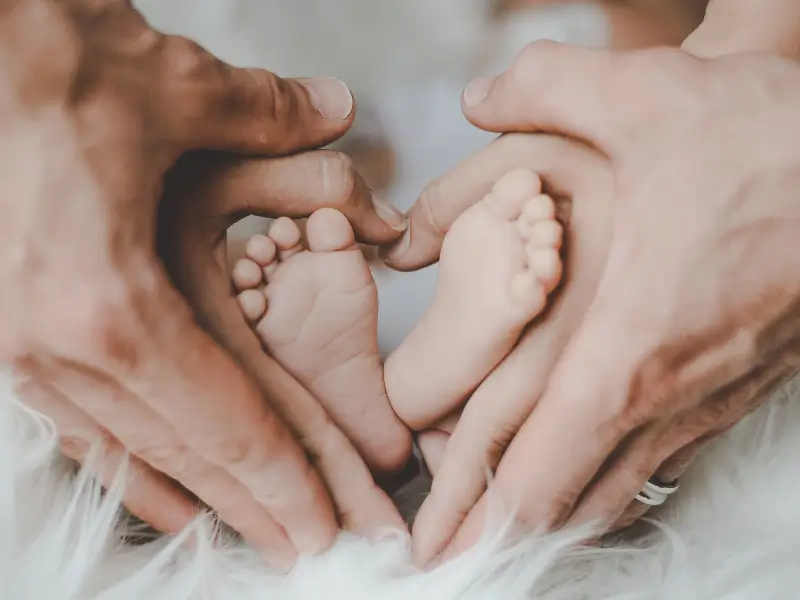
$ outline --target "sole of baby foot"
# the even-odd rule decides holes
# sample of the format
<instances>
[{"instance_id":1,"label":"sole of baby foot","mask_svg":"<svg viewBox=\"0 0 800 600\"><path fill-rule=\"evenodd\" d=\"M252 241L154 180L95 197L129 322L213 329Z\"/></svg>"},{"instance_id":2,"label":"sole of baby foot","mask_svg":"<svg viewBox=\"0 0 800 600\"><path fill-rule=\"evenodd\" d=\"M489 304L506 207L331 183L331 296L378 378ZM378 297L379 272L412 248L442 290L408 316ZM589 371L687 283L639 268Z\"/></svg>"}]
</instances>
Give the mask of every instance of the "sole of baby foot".
<instances>
[{"instance_id":1,"label":"sole of baby foot","mask_svg":"<svg viewBox=\"0 0 800 600\"><path fill-rule=\"evenodd\" d=\"M460 216L445 237L439 263L439 277L434 303L405 341L387 360L385 370L387 390L395 411L412 429L422 429L457 407L482 380L511 350L524 329L546 307L548 294L554 290L561 278L562 263L559 253L563 231L555 216L555 207L551 198L541 193L541 182L533 172L521 170L511 172L502 177L487 196Z\"/></svg>"},{"instance_id":2,"label":"sole of baby foot","mask_svg":"<svg viewBox=\"0 0 800 600\"><path fill-rule=\"evenodd\" d=\"M346 218L335 209L322 209L311 215L306 225L307 244L303 244L298 226L289 219L279 219L273 223L267 235L251 237L247 245L245 258L235 265L233 275L241 309L269 353L321 402L334 422L341 428L375 473L393 472L404 466L411 453L411 435L392 410L386 392L377 338L378 301L376 288L366 261L356 245L352 228Z\"/></svg>"}]
</instances>

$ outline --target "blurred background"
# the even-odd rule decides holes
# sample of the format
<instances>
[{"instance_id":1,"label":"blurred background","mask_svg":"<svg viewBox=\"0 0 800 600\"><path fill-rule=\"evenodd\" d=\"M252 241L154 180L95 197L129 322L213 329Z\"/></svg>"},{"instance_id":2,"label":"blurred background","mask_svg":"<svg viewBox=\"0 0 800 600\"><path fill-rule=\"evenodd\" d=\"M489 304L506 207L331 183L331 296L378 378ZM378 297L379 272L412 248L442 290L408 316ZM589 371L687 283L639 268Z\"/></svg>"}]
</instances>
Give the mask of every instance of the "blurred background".
<instances>
[{"instance_id":1,"label":"blurred background","mask_svg":"<svg viewBox=\"0 0 800 600\"><path fill-rule=\"evenodd\" d=\"M346 80L357 97L358 111L353 130L334 147L349 154L371 187L403 211L409 207L427 183L490 142L494 136L472 128L460 113L460 95L464 85L475 76L496 74L504 69L528 42L544 39L592 47L628 49L660 45L678 45L701 22L708 0L315 0L134 0L155 28L193 38L223 59L238 66L266 68L284 77L328 75ZM380 342L384 354L395 348L421 315L432 298L437 268L402 275L383 268L367 249L380 293ZM241 254L242 240L266 227L266 220L251 216L233 227L230 233L230 255L233 260Z\"/></svg>"}]
</instances>

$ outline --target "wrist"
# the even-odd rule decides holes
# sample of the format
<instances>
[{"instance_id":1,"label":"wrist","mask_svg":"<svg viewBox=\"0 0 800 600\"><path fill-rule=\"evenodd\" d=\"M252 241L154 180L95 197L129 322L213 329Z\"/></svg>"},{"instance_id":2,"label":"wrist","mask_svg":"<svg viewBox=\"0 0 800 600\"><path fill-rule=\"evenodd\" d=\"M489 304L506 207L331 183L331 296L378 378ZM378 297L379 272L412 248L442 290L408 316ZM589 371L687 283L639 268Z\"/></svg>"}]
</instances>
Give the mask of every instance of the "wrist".
<instances>
[{"instance_id":1,"label":"wrist","mask_svg":"<svg viewBox=\"0 0 800 600\"><path fill-rule=\"evenodd\" d=\"M793 58L800 58L800 3L795 0L763 0L757 3L750 0L711 0L708 6L705 18L702 23L685 41L683 45L684 50L701 57L711 58L739 52L770 52Z\"/></svg>"}]
</instances>

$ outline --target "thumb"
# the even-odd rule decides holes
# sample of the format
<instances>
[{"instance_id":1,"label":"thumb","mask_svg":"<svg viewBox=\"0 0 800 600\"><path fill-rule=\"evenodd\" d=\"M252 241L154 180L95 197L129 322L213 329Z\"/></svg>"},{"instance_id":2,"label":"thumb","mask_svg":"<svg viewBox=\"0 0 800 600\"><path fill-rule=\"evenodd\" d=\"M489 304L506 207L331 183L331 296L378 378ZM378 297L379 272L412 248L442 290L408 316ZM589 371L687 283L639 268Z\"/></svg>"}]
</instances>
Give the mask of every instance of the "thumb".
<instances>
[{"instance_id":1,"label":"thumb","mask_svg":"<svg viewBox=\"0 0 800 600\"><path fill-rule=\"evenodd\" d=\"M177 36L168 36L163 46L166 85L157 101L169 139L185 150L200 149L279 155L326 145L342 136L352 124L356 103L346 84L335 78L285 79L265 70L235 68L221 61L193 42Z\"/></svg>"},{"instance_id":2,"label":"thumb","mask_svg":"<svg viewBox=\"0 0 800 600\"><path fill-rule=\"evenodd\" d=\"M186 230L186 221L191 218L204 220L202 226L217 235L243 216L252 214L267 217L303 218L322 208L333 208L342 212L352 225L359 242L367 244L382 244L396 240L406 227L405 218L399 211L372 192L364 180L355 170L348 156L329 150L318 150L276 158L256 158L214 153L187 153L170 173L167 183L166 202L162 203L162 228ZM201 214L204 209L210 214Z\"/></svg>"},{"instance_id":3,"label":"thumb","mask_svg":"<svg viewBox=\"0 0 800 600\"><path fill-rule=\"evenodd\" d=\"M438 260L444 237L460 215L482 199L505 173L517 169L527 169L540 175L548 193L560 199L569 198L580 193L596 195L598 189L611 189L610 174L607 159L589 147L564 137L544 135L508 134L500 137L491 144L428 185L408 213L408 228L400 241L384 247L383 254L387 266L399 271L412 271L428 266ZM569 202L558 202L560 212L569 210Z\"/></svg>"},{"instance_id":4,"label":"thumb","mask_svg":"<svg viewBox=\"0 0 800 600\"><path fill-rule=\"evenodd\" d=\"M614 124L617 117L617 103L610 97L618 68L617 56L612 52L579 48L551 42L535 42L522 51L508 70L499 76L476 79L467 86L462 97L462 106L465 116L476 126L492 132L532 132L547 131L579 138L607 151L615 142Z\"/></svg>"}]
</instances>

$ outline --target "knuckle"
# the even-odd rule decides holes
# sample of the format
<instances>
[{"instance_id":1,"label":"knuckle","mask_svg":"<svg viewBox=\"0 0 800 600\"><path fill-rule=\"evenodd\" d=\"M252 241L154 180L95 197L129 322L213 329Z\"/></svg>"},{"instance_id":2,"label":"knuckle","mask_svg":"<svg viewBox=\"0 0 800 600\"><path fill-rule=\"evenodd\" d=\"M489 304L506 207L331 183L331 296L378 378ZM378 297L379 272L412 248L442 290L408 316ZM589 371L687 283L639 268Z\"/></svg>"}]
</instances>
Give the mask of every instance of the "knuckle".
<instances>
[{"instance_id":1,"label":"knuckle","mask_svg":"<svg viewBox=\"0 0 800 600\"><path fill-rule=\"evenodd\" d=\"M551 531L557 529L567 521L572 512L574 505L572 499L565 496L560 496L548 502L546 506L538 504L534 506L524 507L520 507L514 518L521 526L529 531L540 531L538 530Z\"/></svg>"},{"instance_id":2,"label":"knuckle","mask_svg":"<svg viewBox=\"0 0 800 600\"><path fill-rule=\"evenodd\" d=\"M421 223L414 225L417 226L421 225L426 229L437 234L438 238L443 238L449 229L450 224L440 217L442 206L447 206L447 202L450 200L443 192L442 187L438 181L433 181L421 194L418 199L416 206L416 216Z\"/></svg>"},{"instance_id":3,"label":"knuckle","mask_svg":"<svg viewBox=\"0 0 800 600\"><path fill-rule=\"evenodd\" d=\"M128 46L130 52L134 55L144 56L151 55L159 51L165 38L164 35L148 26L145 22L141 26L136 28L132 34Z\"/></svg>"},{"instance_id":4,"label":"knuckle","mask_svg":"<svg viewBox=\"0 0 800 600\"><path fill-rule=\"evenodd\" d=\"M205 78L209 75L218 73L221 63L196 42L185 37L176 35L172 35L164 37L161 51L169 72L169 77L192 80Z\"/></svg>"},{"instance_id":5,"label":"knuckle","mask_svg":"<svg viewBox=\"0 0 800 600\"><path fill-rule=\"evenodd\" d=\"M357 177L352 159L348 155L332 151L325 151L321 156L319 165L320 171L320 179L322 183L322 202L328 207L334 208L346 206L353 200L357 182Z\"/></svg>"},{"instance_id":6,"label":"knuckle","mask_svg":"<svg viewBox=\"0 0 800 600\"><path fill-rule=\"evenodd\" d=\"M276 124L282 124L288 128L297 122L300 113L297 96L287 81L267 71L249 69L245 71L252 79L257 90L266 91L260 95L268 104L266 114L271 115L272 121Z\"/></svg>"},{"instance_id":7,"label":"knuckle","mask_svg":"<svg viewBox=\"0 0 800 600\"><path fill-rule=\"evenodd\" d=\"M626 396L616 408L615 415L616 421L621 429L620 433L624 434L636 430L661 416L663 408L670 405L670 399L680 397L680 383L677 378L674 371L663 357L657 353L643 361L635 370L630 380Z\"/></svg>"},{"instance_id":8,"label":"knuckle","mask_svg":"<svg viewBox=\"0 0 800 600\"><path fill-rule=\"evenodd\" d=\"M312 447L308 439L304 445L310 451L311 457L311 464L318 465L330 464L340 460L352 452L352 448L349 442L342 432L336 427L332 421L326 420L320 431L313 437L319 440Z\"/></svg>"},{"instance_id":9,"label":"knuckle","mask_svg":"<svg viewBox=\"0 0 800 600\"><path fill-rule=\"evenodd\" d=\"M531 72L537 69L541 63L542 57L560 46L558 43L548 40L536 40L526 45L512 63L512 69L524 72Z\"/></svg>"},{"instance_id":10,"label":"knuckle","mask_svg":"<svg viewBox=\"0 0 800 600\"><path fill-rule=\"evenodd\" d=\"M163 473L178 477L187 473L191 466L191 450L186 446L182 444L176 445L166 446L145 446L134 450L137 456L157 470Z\"/></svg>"},{"instance_id":11,"label":"knuckle","mask_svg":"<svg viewBox=\"0 0 800 600\"><path fill-rule=\"evenodd\" d=\"M673 112L689 102L701 98L704 78L698 77L697 63L681 52L668 48L654 48L628 53L617 54L614 59L614 67L610 71L608 88L616 98L624 98L637 97L643 99L638 104L641 119L651 120L666 112ZM626 111L630 103L625 102Z\"/></svg>"},{"instance_id":12,"label":"knuckle","mask_svg":"<svg viewBox=\"0 0 800 600\"><path fill-rule=\"evenodd\" d=\"M62 453L67 457L77 461L84 459L89 452L91 444L84 439L73 435L62 435L59 440L59 446Z\"/></svg>"},{"instance_id":13,"label":"knuckle","mask_svg":"<svg viewBox=\"0 0 800 600\"><path fill-rule=\"evenodd\" d=\"M506 74L508 83L513 90L524 91L530 89L534 81L546 87L548 82L542 82L542 77L553 69L542 69L542 59L562 45L548 40L538 40L528 44L515 58Z\"/></svg>"},{"instance_id":14,"label":"knuckle","mask_svg":"<svg viewBox=\"0 0 800 600\"><path fill-rule=\"evenodd\" d=\"M224 436L211 442L209 449L210 456L213 456L214 461L223 464L232 469L252 467L254 462L254 448L243 437L235 436Z\"/></svg>"}]
</instances>

